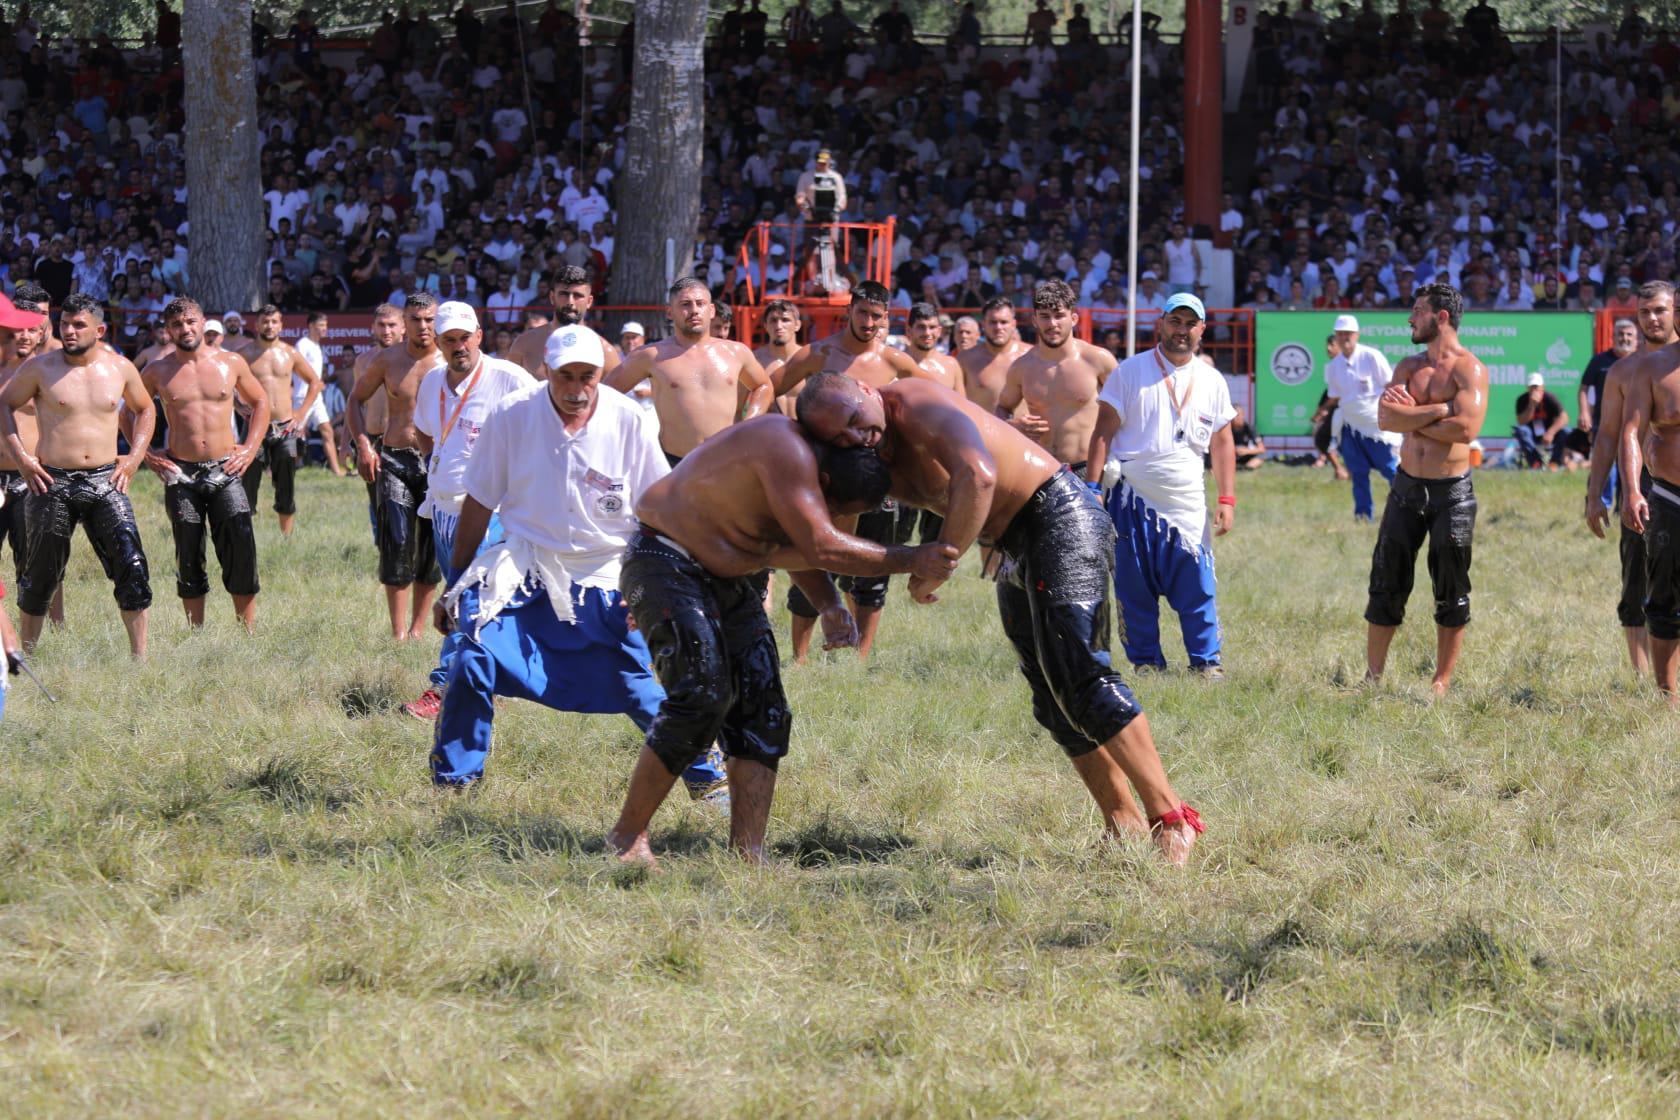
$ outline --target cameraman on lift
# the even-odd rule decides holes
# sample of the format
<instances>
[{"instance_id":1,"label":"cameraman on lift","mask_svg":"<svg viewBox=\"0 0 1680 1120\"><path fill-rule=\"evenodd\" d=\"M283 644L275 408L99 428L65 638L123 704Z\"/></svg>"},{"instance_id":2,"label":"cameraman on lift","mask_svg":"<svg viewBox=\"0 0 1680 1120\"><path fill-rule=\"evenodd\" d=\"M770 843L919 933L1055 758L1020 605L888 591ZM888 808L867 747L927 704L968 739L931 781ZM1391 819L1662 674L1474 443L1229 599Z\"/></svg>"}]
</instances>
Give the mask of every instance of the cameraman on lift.
<instances>
[{"instance_id":1,"label":"cameraman on lift","mask_svg":"<svg viewBox=\"0 0 1680 1120\"><path fill-rule=\"evenodd\" d=\"M813 294L836 294L844 288L834 269L834 224L847 205L846 189L842 176L833 169L831 153L827 149L817 152L814 168L803 173L797 183L796 200L802 219L817 227L814 236L807 241L799 274L803 278L811 274L812 258L821 253L820 272L812 279Z\"/></svg>"}]
</instances>

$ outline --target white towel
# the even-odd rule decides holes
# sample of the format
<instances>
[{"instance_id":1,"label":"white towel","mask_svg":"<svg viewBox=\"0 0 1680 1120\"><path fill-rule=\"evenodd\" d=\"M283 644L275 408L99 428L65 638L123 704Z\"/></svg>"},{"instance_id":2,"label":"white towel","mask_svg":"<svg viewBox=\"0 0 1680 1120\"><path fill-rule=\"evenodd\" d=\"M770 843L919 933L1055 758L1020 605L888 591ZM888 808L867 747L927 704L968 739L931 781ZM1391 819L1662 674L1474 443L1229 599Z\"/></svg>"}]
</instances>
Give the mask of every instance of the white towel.
<instances>
[{"instance_id":1,"label":"white towel","mask_svg":"<svg viewBox=\"0 0 1680 1120\"><path fill-rule=\"evenodd\" d=\"M1120 482L1155 515L1178 529L1182 540L1193 551L1211 547L1211 537L1208 522L1204 473L1201 456L1189 448L1179 447L1157 455L1140 456L1120 462Z\"/></svg>"},{"instance_id":2,"label":"white towel","mask_svg":"<svg viewBox=\"0 0 1680 1120\"><path fill-rule=\"evenodd\" d=\"M573 579L560 552L538 546L522 538L510 537L478 555L449 590L443 600L447 612L455 618L460 597L467 588L479 587L478 609L466 628L468 635L476 640L480 631L506 607L529 581L540 583L546 590L557 619L566 623L574 622Z\"/></svg>"}]
</instances>

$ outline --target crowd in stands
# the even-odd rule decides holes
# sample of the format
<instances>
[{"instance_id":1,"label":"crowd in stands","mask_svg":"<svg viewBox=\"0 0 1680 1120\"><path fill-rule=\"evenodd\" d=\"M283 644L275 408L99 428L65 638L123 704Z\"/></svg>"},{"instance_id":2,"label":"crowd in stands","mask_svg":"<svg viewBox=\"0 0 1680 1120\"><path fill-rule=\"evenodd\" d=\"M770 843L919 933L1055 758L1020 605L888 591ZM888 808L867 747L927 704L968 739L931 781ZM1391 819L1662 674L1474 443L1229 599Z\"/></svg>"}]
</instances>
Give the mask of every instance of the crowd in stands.
<instances>
[{"instance_id":1,"label":"crowd in stands","mask_svg":"<svg viewBox=\"0 0 1680 1120\"><path fill-rule=\"evenodd\" d=\"M1680 63L1680 48L1631 10L1619 30L1563 54L1562 203L1558 205L1553 42L1511 42L1484 0L1456 23L1438 6L1381 17L1367 5L1326 18L1304 0L1257 17L1251 128L1227 130L1228 189L1217 228L1188 228L1182 210L1180 49L1147 30L1138 53L1145 80L1140 173L1140 303L1150 307L1207 282L1206 240L1236 252L1235 303L1258 308L1409 306L1411 287L1443 276L1465 289L1471 309L1616 306L1644 279L1674 277L1680 162L1672 137L1680 94L1661 80ZM705 157L695 269L726 302L744 294L737 248L755 220L798 223L795 188L821 148L834 151L853 220L898 219L893 299L971 308L998 294L1024 308L1038 279L1061 276L1093 307L1124 307L1131 45L1097 39L1080 5L1066 22L1040 1L1023 43L985 49L972 3L945 42L919 41L893 0L852 11L839 0L802 1L773 29L755 0L736 0L714 23L706 57ZM306 10L284 31L255 27L270 301L286 310L368 308L421 288L476 304L498 328L517 329L522 307L545 302L547 280L567 264L586 270L603 303L614 249L618 174L625 161L634 27L597 23L581 70L571 5L550 1L543 10L434 18L402 8L344 69L324 59L319 30ZM138 50L105 41L47 44L27 16L0 31L0 270L8 286L32 277L58 300L85 290L113 308L119 343L136 347L171 294L189 290L179 19L161 5L157 38ZM780 253L765 268L778 281L798 254Z\"/></svg>"}]
</instances>

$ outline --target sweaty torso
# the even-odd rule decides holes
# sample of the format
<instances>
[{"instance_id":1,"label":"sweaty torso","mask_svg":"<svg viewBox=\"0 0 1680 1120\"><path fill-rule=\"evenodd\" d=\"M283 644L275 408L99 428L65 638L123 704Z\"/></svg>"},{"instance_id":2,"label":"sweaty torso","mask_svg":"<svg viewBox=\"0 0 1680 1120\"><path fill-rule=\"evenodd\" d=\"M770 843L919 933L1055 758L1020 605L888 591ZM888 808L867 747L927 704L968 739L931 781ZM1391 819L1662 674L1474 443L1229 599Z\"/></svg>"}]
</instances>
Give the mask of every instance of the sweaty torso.
<instances>
[{"instance_id":1,"label":"sweaty torso","mask_svg":"<svg viewBox=\"0 0 1680 1120\"><path fill-rule=\"evenodd\" d=\"M912 378L883 390L888 433L880 452L890 465L893 479L892 497L942 515L948 514L952 474L926 433L965 419L972 423L993 461L996 479L991 506L980 535L982 542L998 539L1033 493L1061 468L1042 447L1013 427L972 402Z\"/></svg>"},{"instance_id":2,"label":"sweaty torso","mask_svg":"<svg viewBox=\"0 0 1680 1120\"><path fill-rule=\"evenodd\" d=\"M293 419L292 388L293 352L287 343L277 342L269 347L259 343L251 345L243 354L253 374L262 386L270 406L270 423L281 423Z\"/></svg>"},{"instance_id":3,"label":"sweaty torso","mask_svg":"<svg viewBox=\"0 0 1680 1120\"><path fill-rule=\"evenodd\" d=\"M1469 449L1467 443L1449 443L1413 432L1407 432L1401 450L1401 467L1416 478L1445 478L1464 474L1469 468ZM1415 403L1422 404L1446 403L1453 400L1459 389L1457 381L1445 363L1438 365L1425 353L1408 360L1412 365L1404 381Z\"/></svg>"},{"instance_id":4,"label":"sweaty torso","mask_svg":"<svg viewBox=\"0 0 1680 1120\"><path fill-rule=\"evenodd\" d=\"M404 344L398 344L384 350L378 359L382 366L384 393L387 399L387 416L382 441L388 448L418 448L417 436L413 418L416 395L426 373L441 363L437 349L430 349L417 356Z\"/></svg>"},{"instance_id":5,"label":"sweaty torso","mask_svg":"<svg viewBox=\"0 0 1680 1120\"><path fill-rule=\"evenodd\" d=\"M969 400L989 413L994 411L1005 384L1010 366L1030 348L1023 342L1015 338L1000 351L993 351L988 343L983 343L961 353L958 359L963 371L966 391Z\"/></svg>"},{"instance_id":6,"label":"sweaty torso","mask_svg":"<svg viewBox=\"0 0 1680 1120\"><path fill-rule=\"evenodd\" d=\"M386 428L388 406L385 390L381 385L362 406L362 411L364 431L371 440L382 437ZM357 355L353 365L354 380L358 380L368 367L380 354L382 350L369 350Z\"/></svg>"},{"instance_id":7,"label":"sweaty torso","mask_svg":"<svg viewBox=\"0 0 1680 1120\"><path fill-rule=\"evenodd\" d=\"M69 470L108 465L117 459L118 415L123 398L126 360L102 353L86 366L71 366L64 361L59 351L43 357L36 403L39 432L35 455L46 465Z\"/></svg>"},{"instance_id":8,"label":"sweaty torso","mask_svg":"<svg viewBox=\"0 0 1680 1120\"><path fill-rule=\"evenodd\" d=\"M548 338L564 324L552 322L546 325L525 330L517 336L507 355L509 361L520 366L537 379L543 380L543 361ZM620 352L615 345L602 336L601 340L605 354L603 369L603 378L620 364Z\"/></svg>"},{"instance_id":9,"label":"sweaty torso","mask_svg":"<svg viewBox=\"0 0 1680 1120\"><path fill-rule=\"evenodd\" d=\"M844 374L863 384L879 389L898 380L898 371L884 355L880 343L871 343L867 349L855 353L844 348L842 333L813 344L813 350L821 360L820 371Z\"/></svg>"},{"instance_id":10,"label":"sweaty torso","mask_svg":"<svg viewBox=\"0 0 1680 1120\"><path fill-rule=\"evenodd\" d=\"M800 348L796 341L784 345L768 344L755 350L754 357L765 370L773 385L779 385L777 373L780 369ZM774 409L790 418L795 415L794 402L796 394L782 394L776 398Z\"/></svg>"},{"instance_id":11,"label":"sweaty torso","mask_svg":"<svg viewBox=\"0 0 1680 1120\"><path fill-rule=\"evenodd\" d=\"M1645 440L1645 457L1650 473L1672 487L1680 486L1680 343L1672 343L1644 358L1650 375L1651 417L1649 433Z\"/></svg>"},{"instance_id":12,"label":"sweaty torso","mask_svg":"<svg viewBox=\"0 0 1680 1120\"><path fill-rule=\"evenodd\" d=\"M948 389L956 391L961 383L961 372L956 359L937 351L931 351L921 354L913 350L907 350L907 354L916 365L918 372L916 376L932 381Z\"/></svg>"},{"instance_id":13,"label":"sweaty torso","mask_svg":"<svg viewBox=\"0 0 1680 1120\"><path fill-rule=\"evenodd\" d=\"M1071 340L1063 349L1048 354L1036 347L1015 363L1020 372L1023 398L1030 412L1048 422L1051 430L1041 438L1041 445L1064 464L1085 462L1097 415L1097 397L1101 389L1104 373L1077 340Z\"/></svg>"},{"instance_id":14,"label":"sweaty torso","mask_svg":"<svg viewBox=\"0 0 1680 1120\"><path fill-rule=\"evenodd\" d=\"M739 413L739 382L745 347L738 343L707 337L686 346L674 337L637 351L633 358L651 350L649 358L641 359L642 368L647 368L652 383L654 407L660 423L660 445L670 455L685 456L709 438L731 426Z\"/></svg>"},{"instance_id":15,"label":"sweaty torso","mask_svg":"<svg viewBox=\"0 0 1680 1120\"><path fill-rule=\"evenodd\" d=\"M168 425L168 451L178 460L197 462L220 459L231 453L236 443L232 427L236 374L225 354L201 349L192 357L178 351L146 368L145 379L154 387Z\"/></svg>"},{"instance_id":16,"label":"sweaty torso","mask_svg":"<svg viewBox=\"0 0 1680 1120\"><path fill-rule=\"evenodd\" d=\"M801 439L791 420L772 416L750 420L699 446L668 476L648 489L636 506L638 518L685 547L708 572L726 578L749 575L765 567L768 556L790 540L771 511L758 468L787 455L787 439Z\"/></svg>"}]
</instances>

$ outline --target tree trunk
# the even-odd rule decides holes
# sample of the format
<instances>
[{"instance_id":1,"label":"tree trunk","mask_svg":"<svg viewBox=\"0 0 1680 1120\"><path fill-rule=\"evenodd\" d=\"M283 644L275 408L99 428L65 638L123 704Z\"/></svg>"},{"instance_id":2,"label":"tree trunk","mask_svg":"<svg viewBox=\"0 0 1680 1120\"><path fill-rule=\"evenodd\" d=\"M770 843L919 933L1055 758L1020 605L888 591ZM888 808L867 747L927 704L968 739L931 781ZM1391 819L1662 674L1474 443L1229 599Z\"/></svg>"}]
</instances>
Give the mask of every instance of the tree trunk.
<instances>
[{"instance_id":1,"label":"tree trunk","mask_svg":"<svg viewBox=\"0 0 1680 1120\"><path fill-rule=\"evenodd\" d=\"M667 271L667 242L674 243L671 256L676 276L691 272L702 173L704 116L703 51L707 4L696 0L639 0L636 6L632 107L628 131L626 162L617 182L616 240L609 292L609 303L664 305L671 276ZM614 337L618 323L611 323L607 333ZM649 334L666 333L655 325Z\"/></svg>"},{"instance_id":2,"label":"tree trunk","mask_svg":"<svg viewBox=\"0 0 1680 1120\"><path fill-rule=\"evenodd\" d=\"M262 266L266 253L263 189L260 178L256 84L250 49L252 0L183 0L183 62L185 93L185 149L188 195L188 272L191 292L211 316L228 309L248 311L260 305L263 288Z\"/></svg>"}]
</instances>

